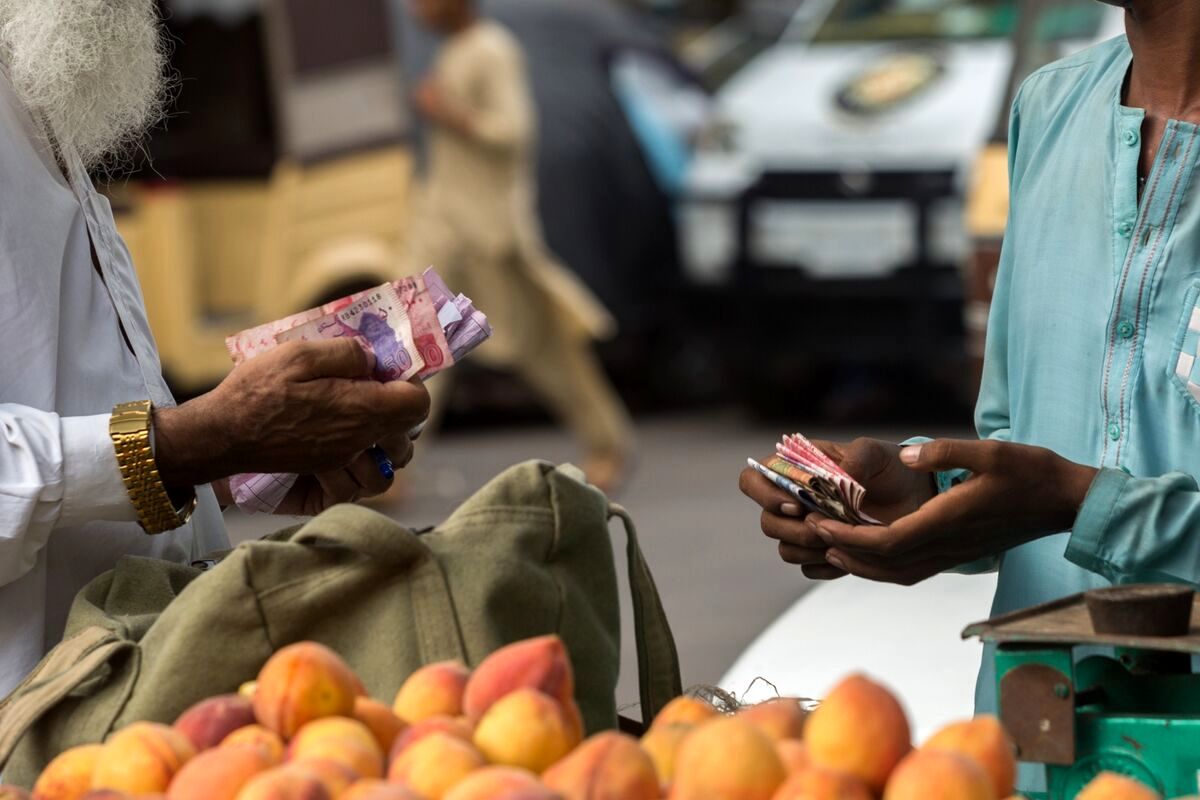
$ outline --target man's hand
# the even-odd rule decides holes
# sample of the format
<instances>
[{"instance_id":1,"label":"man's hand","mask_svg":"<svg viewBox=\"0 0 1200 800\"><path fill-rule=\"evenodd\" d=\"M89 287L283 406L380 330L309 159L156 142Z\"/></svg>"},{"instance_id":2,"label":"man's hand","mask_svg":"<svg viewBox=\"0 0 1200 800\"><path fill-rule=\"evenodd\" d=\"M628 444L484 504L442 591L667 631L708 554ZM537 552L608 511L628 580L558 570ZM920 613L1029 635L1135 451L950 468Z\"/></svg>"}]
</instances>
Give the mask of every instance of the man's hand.
<instances>
[{"instance_id":1,"label":"man's hand","mask_svg":"<svg viewBox=\"0 0 1200 800\"><path fill-rule=\"evenodd\" d=\"M900 446L876 440L861 438L847 444L816 440L814 444L863 485L867 492L863 511L885 522L899 519L915 510L935 494L931 475L908 468L899 459ZM779 556L786 562L801 565L805 576L816 579L832 579L846 574L844 570L828 562L826 556L827 546L814 523L825 518L811 513L794 498L749 467L741 473L739 486L743 492L762 507L761 527L764 534L779 541Z\"/></svg>"},{"instance_id":2,"label":"man's hand","mask_svg":"<svg viewBox=\"0 0 1200 800\"><path fill-rule=\"evenodd\" d=\"M241 472L292 473L317 476L317 483L332 496L345 499L386 491L376 465L365 451L378 443L396 464L407 463L413 447L406 434L428 414L429 396L420 382L380 383L369 379L375 360L352 339L288 343L237 366L216 389L177 408L155 410L156 462L166 486L193 486Z\"/></svg>"},{"instance_id":3,"label":"man's hand","mask_svg":"<svg viewBox=\"0 0 1200 800\"><path fill-rule=\"evenodd\" d=\"M1047 449L995 441L940 440L903 449L901 459L915 475L958 468L971 470L972 478L885 526L851 526L814 514L819 539L829 548L824 557L831 566L868 579L911 585L955 566L997 554L1037 538L1070 529L1098 470L1071 462Z\"/></svg>"},{"instance_id":4,"label":"man's hand","mask_svg":"<svg viewBox=\"0 0 1200 800\"><path fill-rule=\"evenodd\" d=\"M419 84L414 93L414 102L419 113L431 122L445 126L460 132L466 132L468 128L468 122L463 114L448 101L445 93L438 81L432 76L426 76Z\"/></svg>"}]
</instances>

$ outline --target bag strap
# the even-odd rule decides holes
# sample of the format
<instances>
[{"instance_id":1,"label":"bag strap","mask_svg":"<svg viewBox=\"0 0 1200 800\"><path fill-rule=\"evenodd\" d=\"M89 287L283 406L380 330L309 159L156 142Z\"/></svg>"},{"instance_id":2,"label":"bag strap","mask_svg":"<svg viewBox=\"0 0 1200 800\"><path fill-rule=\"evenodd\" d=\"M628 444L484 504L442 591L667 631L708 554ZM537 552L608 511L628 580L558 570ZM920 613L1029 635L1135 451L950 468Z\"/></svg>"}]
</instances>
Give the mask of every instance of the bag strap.
<instances>
[{"instance_id":1,"label":"bag strap","mask_svg":"<svg viewBox=\"0 0 1200 800\"><path fill-rule=\"evenodd\" d=\"M351 549L379 562L408 570L408 584L417 620L437 623L416 625L423 664L453 659L468 664L466 651L447 579L437 558L420 537L389 518L361 506L342 504L329 509L294 532L290 538L292 542L311 546L334 545Z\"/></svg>"},{"instance_id":2,"label":"bag strap","mask_svg":"<svg viewBox=\"0 0 1200 800\"><path fill-rule=\"evenodd\" d=\"M5 765L21 738L41 717L90 677L119 650L131 645L102 626L91 626L56 646L22 684L0 703L0 770Z\"/></svg>"},{"instance_id":3,"label":"bag strap","mask_svg":"<svg viewBox=\"0 0 1200 800\"><path fill-rule=\"evenodd\" d=\"M628 512L619 504L609 503L609 515L621 518L627 535L627 552L629 583L632 597L636 646L638 658L639 688L643 722L648 723L672 699L682 694L682 685L679 660L674 638L654 580L639 545L634 524Z\"/></svg>"}]
</instances>

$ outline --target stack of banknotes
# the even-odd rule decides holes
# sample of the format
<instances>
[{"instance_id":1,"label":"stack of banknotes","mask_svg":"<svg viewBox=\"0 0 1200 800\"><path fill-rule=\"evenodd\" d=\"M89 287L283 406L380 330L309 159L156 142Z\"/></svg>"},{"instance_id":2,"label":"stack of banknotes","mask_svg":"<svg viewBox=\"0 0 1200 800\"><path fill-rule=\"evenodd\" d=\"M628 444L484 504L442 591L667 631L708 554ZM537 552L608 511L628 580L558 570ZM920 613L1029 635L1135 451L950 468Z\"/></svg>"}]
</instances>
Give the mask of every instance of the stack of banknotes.
<instances>
[{"instance_id":1,"label":"stack of banknotes","mask_svg":"<svg viewBox=\"0 0 1200 800\"><path fill-rule=\"evenodd\" d=\"M861 510L866 493L865 488L847 473L841 467L803 435L797 433L784 436L776 446L776 455L763 464L752 458L748 459L748 464L775 484L795 497L807 508L833 519L851 524L882 524Z\"/></svg>"},{"instance_id":2,"label":"stack of banknotes","mask_svg":"<svg viewBox=\"0 0 1200 800\"><path fill-rule=\"evenodd\" d=\"M427 378L453 365L490 337L492 330L485 315L463 294L454 294L432 267L419 276L406 277L228 337L225 343L236 365L286 342L353 337L376 356L375 378L383 382ZM236 505L250 513L274 512L298 478L291 474L244 474L231 477L230 486Z\"/></svg>"}]
</instances>

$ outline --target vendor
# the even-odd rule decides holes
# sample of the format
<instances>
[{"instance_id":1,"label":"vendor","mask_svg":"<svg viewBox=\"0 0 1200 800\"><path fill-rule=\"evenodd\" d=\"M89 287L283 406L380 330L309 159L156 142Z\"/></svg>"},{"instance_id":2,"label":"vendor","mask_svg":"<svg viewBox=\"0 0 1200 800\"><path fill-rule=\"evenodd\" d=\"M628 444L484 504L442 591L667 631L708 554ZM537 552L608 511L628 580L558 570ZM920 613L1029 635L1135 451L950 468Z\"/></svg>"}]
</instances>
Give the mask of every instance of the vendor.
<instances>
[{"instance_id":1,"label":"vendor","mask_svg":"<svg viewBox=\"0 0 1200 800\"><path fill-rule=\"evenodd\" d=\"M1200 584L1200 366L1200 59L1200 4L1192 0L1133 0L1125 5L1127 34L1045 67L1026 80L1013 102L1009 143L1011 207L987 338L983 383L975 417L981 441L936 441L904 447L872 440L823 445L868 489L866 511L888 524L854 527L810 514L752 470L742 474L741 489L763 507L761 530L779 543L780 556L814 578L831 579L848 573L879 581L913 584L945 570L999 567L996 615L1109 584L1145 581ZM982 710L995 707L991 658L986 656L977 694Z\"/></svg>"},{"instance_id":2,"label":"vendor","mask_svg":"<svg viewBox=\"0 0 1200 800\"><path fill-rule=\"evenodd\" d=\"M154 0L0 0L0 448L0 698L13 688L60 636L74 594L127 553L186 562L228 545L217 501L227 490L224 478L245 471L305 473L279 510L283 513L315 513L331 503L383 492L389 485L366 450L378 442L398 464L407 461L413 447L404 433L425 417L429 398L421 385L352 380L371 374L370 357L350 340L286 345L240 366L215 390L177 408L163 379L136 277L105 200L95 192L87 172L126 164L147 126L159 118L164 88L164 45Z\"/></svg>"}]
</instances>

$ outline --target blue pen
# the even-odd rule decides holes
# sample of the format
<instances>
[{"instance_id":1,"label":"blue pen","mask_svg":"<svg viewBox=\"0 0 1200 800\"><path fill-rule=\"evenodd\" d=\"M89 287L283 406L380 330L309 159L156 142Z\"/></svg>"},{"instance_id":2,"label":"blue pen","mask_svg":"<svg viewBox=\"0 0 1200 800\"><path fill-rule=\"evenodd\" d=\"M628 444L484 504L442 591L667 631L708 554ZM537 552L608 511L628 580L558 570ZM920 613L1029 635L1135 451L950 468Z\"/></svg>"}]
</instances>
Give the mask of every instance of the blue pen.
<instances>
[{"instance_id":1,"label":"blue pen","mask_svg":"<svg viewBox=\"0 0 1200 800\"><path fill-rule=\"evenodd\" d=\"M391 460L383 449L377 445L371 447L368 451L375 461L381 474L385 479L390 480L394 478L394 466Z\"/></svg>"}]
</instances>

